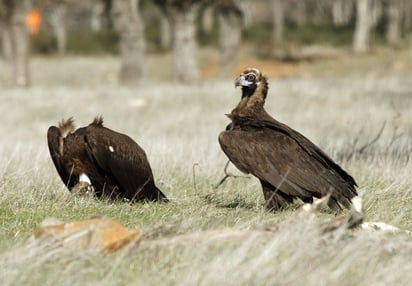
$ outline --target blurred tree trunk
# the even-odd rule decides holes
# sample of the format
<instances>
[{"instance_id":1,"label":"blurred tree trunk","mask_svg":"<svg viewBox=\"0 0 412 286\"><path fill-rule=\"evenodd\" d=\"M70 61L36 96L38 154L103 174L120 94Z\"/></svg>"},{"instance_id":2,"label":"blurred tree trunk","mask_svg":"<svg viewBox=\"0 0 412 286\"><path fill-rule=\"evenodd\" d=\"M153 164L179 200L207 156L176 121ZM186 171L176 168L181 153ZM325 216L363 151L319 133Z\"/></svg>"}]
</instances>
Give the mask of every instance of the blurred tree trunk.
<instances>
[{"instance_id":1,"label":"blurred tree trunk","mask_svg":"<svg viewBox=\"0 0 412 286\"><path fill-rule=\"evenodd\" d=\"M165 49L165 50L169 48L171 44L171 27L169 19L164 15L162 14L160 21L160 44L163 49Z\"/></svg>"},{"instance_id":2,"label":"blurred tree trunk","mask_svg":"<svg viewBox=\"0 0 412 286\"><path fill-rule=\"evenodd\" d=\"M403 30L405 31L409 30L412 24L412 1L404 1L402 2L403 20Z\"/></svg>"},{"instance_id":3,"label":"blurred tree trunk","mask_svg":"<svg viewBox=\"0 0 412 286\"><path fill-rule=\"evenodd\" d=\"M175 74L178 80L184 82L196 82L200 79L197 57L197 46L195 37L196 33L195 21L197 14L197 6L195 5L186 10L173 9L172 15L173 27L173 42L174 60Z\"/></svg>"},{"instance_id":4,"label":"blurred tree trunk","mask_svg":"<svg viewBox=\"0 0 412 286\"><path fill-rule=\"evenodd\" d=\"M273 20L273 30L272 39L273 43L275 46L283 44L284 40L284 36L285 8L283 0L272 0Z\"/></svg>"},{"instance_id":5,"label":"blurred tree trunk","mask_svg":"<svg viewBox=\"0 0 412 286\"><path fill-rule=\"evenodd\" d=\"M242 16L243 22L242 21L243 27L249 28L253 23L253 16L251 12L251 6L255 0L236 0L237 5L241 12L242 12ZM218 0L217 0L218 2L220 1Z\"/></svg>"},{"instance_id":6,"label":"blurred tree trunk","mask_svg":"<svg viewBox=\"0 0 412 286\"><path fill-rule=\"evenodd\" d=\"M219 72L218 77L220 78L232 75L234 68L237 54L240 45L243 15L242 11L235 1L231 0L227 0L225 1L219 1L216 7L219 24L219 37L220 59Z\"/></svg>"},{"instance_id":7,"label":"blurred tree trunk","mask_svg":"<svg viewBox=\"0 0 412 286\"><path fill-rule=\"evenodd\" d=\"M356 24L353 41L353 50L358 53L366 52L370 50L370 36L372 24L372 0L356 0L356 14L357 12Z\"/></svg>"},{"instance_id":8,"label":"blurred tree trunk","mask_svg":"<svg viewBox=\"0 0 412 286\"><path fill-rule=\"evenodd\" d=\"M202 30L207 33L209 33L212 31L213 27L214 15L212 6L207 6L205 7L204 7L201 13L201 18Z\"/></svg>"},{"instance_id":9,"label":"blurred tree trunk","mask_svg":"<svg viewBox=\"0 0 412 286\"><path fill-rule=\"evenodd\" d=\"M1 49L1 55L3 59L7 61L11 60L11 56L12 52L11 45L10 25L7 24L8 19L10 16L8 15L8 11L7 2L3 1L0 1L0 39L2 44Z\"/></svg>"},{"instance_id":10,"label":"blurred tree trunk","mask_svg":"<svg viewBox=\"0 0 412 286\"><path fill-rule=\"evenodd\" d=\"M155 2L168 18L172 26L173 43L174 75L179 82L190 83L197 82L200 78L197 56L196 31L196 23L195 21L199 11L200 6L203 0L155 0Z\"/></svg>"},{"instance_id":11,"label":"blurred tree trunk","mask_svg":"<svg viewBox=\"0 0 412 286\"><path fill-rule=\"evenodd\" d=\"M112 9L111 13L114 26L120 36L121 59L120 82L126 84L137 84L142 78L144 74L144 60L145 44L143 30L143 26L139 11L139 0L117 0L112 3Z\"/></svg>"},{"instance_id":12,"label":"blurred tree trunk","mask_svg":"<svg viewBox=\"0 0 412 286\"><path fill-rule=\"evenodd\" d=\"M347 25L350 21L352 17L353 11L353 0L333 0L332 7L332 13L333 21L335 26L340 26Z\"/></svg>"},{"instance_id":13,"label":"blurred tree trunk","mask_svg":"<svg viewBox=\"0 0 412 286\"><path fill-rule=\"evenodd\" d=\"M111 16L111 10L113 3L112 5L113 0L101 0L101 1L103 4L102 21L105 28L112 28L113 26L113 24Z\"/></svg>"},{"instance_id":14,"label":"blurred tree trunk","mask_svg":"<svg viewBox=\"0 0 412 286\"><path fill-rule=\"evenodd\" d=\"M29 0L12 1L8 0L1 0L1 11L5 33L3 35L7 46L5 52L7 57L9 57L12 65L13 75L13 79L14 83L20 86L30 86L30 78L29 61L30 53L29 36L25 21L28 13L31 7Z\"/></svg>"},{"instance_id":15,"label":"blurred tree trunk","mask_svg":"<svg viewBox=\"0 0 412 286\"><path fill-rule=\"evenodd\" d=\"M52 6L49 17L50 22L55 38L56 38L58 54L63 56L67 50L67 30L66 26L67 18L66 20L67 14L67 10L68 8L66 3L62 2L59 2Z\"/></svg>"},{"instance_id":16,"label":"blurred tree trunk","mask_svg":"<svg viewBox=\"0 0 412 286\"><path fill-rule=\"evenodd\" d=\"M92 4L91 13L90 24L92 32L93 31L99 31L101 30L103 25L102 22L104 14L104 8L105 10L104 3L102 2L96 2Z\"/></svg>"},{"instance_id":17,"label":"blurred tree trunk","mask_svg":"<svg viewBox=\"0 0 412 286\"><path fill-rule=\"evenodd\" d=\"M304 1L299 0L295 0L293 4L294 8L291 12L292 12L292 17L298 26L302 26L307 23L308 19L308 4L312 4L313 3L308 3ZM283 5L287 5L287 1L281 0L283 3Z\"/></svg>"},{"instance_id":18,"label":"blurred tree trunk","mask_svg":"<svg viewBox=\"0 0 412 286\"><path fill-rule=\"evenodd\" d=\"M12 60L12 46L11 39L12 39L11 32L11 28L9 24L8 26L5 20L6 19L1 19L0 24L1 37L2 47L2 57L8 62Z\"/></svg>"},{"instance_id":19,"label":"blurred tree trunk","mask_svg":"<svg viewBox=\"0 0 412 286\"><path fill-rule=\"evenodd\" d=\"M400 0L389 0L388 6L387 9L387 19L388 19L387 23L386 38L389 44L393 45L397 45L400 43L401 37L401 24L402 20L401 13L401 4L402 4Z\"/></svg>"},{"instance_id":20,"label":"blurred tree trunk","mask_svg":"<svg viewBox=\"0 0 412 286\"><path fill-rule=\"evenodd\" d=\"M383 15L384 10L383 9L383 0L370 0L371 2L371 16L372 14L371 21L371 28L373 28L377 26Z\"/></svg>"}]
</instances>

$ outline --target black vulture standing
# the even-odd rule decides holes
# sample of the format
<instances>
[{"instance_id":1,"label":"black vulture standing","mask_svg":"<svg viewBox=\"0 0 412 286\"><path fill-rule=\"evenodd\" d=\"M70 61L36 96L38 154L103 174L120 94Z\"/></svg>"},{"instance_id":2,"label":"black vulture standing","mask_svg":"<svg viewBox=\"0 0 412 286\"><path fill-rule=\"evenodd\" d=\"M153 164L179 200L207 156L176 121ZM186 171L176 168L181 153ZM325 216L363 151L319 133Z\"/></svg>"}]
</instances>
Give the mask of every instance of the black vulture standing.
<instances>
[{"instance_id":1,"label":"black vulture standing","mask_svg":"<svg viewBox=\"0 0 412 286\"><path fill-rule=\"evenodd\" d=\"M252 174L260 180L263 191L267 209L273 211L278 209L298 198L305 202L312 202L313 197L319 198L330 194L329 207L337 211L343 206L349 208L353 197L357 196L355 180L318 147L300 133L272 118L263 108L268 90L268 81L257 68L247 68L235 81L235 86L242 86L242 96L238 106L227 116L232 120L225 130L219 134L219 142L223 151L234 165L243 172Z\"/></svg>"},{"instance_id":2,"label":"black vulture standing","mask_svg":"<svg viewBox=\"0 0 412 286\"><path fill-rule=\"evenodd\" d=\"M96 117L92 123L76 130L72 118L60 122L58 127L54 126L49 127L47 134L48 145L51 157L59 175L70 191L74 191L81 186L81 190L85 187L92 189L97 197L122 198L131 201L149 200L154 201L158 200L167 201L166 196L156 187L150 165L143 149L132 139L128 136L104 127L102 117Z\"/></svg>"}]
</instances>

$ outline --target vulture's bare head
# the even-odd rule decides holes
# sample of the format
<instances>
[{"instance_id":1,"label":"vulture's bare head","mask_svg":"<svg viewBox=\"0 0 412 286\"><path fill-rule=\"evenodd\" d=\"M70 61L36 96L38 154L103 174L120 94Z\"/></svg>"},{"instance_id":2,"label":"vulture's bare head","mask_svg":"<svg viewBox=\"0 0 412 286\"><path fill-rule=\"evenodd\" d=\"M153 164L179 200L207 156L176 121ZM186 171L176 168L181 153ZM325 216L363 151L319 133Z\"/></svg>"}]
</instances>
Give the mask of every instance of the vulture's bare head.
<instances>
[{"instance_id":1,"label":"vulture's bare head","mask_svg":"<svg viewBox=\"0 0 412 286\"><path fill-rule=\"evenodd\" d=\"M235 87L241 86L242 88L242 97L247 96L252 96L258 87L261 87L261 90L265 98L267 92L268 86L266 77L265 77L259 69L255 68L246 68L240 75L236 80L235 78Z\"/></svg>"}]
</instances>

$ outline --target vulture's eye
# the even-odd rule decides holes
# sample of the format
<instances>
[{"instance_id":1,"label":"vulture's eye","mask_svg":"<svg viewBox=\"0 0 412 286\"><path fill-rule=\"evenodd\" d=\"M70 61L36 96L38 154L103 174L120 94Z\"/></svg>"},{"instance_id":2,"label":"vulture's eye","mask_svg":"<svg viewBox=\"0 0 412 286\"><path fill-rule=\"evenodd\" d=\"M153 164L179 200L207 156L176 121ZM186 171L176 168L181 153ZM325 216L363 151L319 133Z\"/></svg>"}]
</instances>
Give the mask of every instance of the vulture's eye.
<instances>
[{"instance_id":1,"label":"vulture's eye","mask_svg":"<svg viewBox=\"0 0 412 286\"><path fill-rule=\"evenodd\" d=\"M250 74L246 76L246 80L250 81L254 81L256 77L254 76L256 75Z\"/></svg>"}]
</instances>

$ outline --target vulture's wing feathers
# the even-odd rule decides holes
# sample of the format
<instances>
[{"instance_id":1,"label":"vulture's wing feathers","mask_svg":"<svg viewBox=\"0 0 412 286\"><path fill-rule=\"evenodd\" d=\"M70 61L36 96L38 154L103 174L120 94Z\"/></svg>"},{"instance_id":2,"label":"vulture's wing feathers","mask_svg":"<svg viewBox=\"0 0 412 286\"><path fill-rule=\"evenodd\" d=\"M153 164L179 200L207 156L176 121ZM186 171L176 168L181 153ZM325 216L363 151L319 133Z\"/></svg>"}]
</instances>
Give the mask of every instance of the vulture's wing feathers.
<instances>
[{"instance_id":1,"label":"vulture's wing feathers","mask_svg":"<svg viewBox=\"0 0 412 286\"><path fill-rule=\"evenodd\" d=\"M322 155L314 154L317 150L313 149L314 144L307 140L302 143L309 144L303 148L298 141L283 130L277 130L271 126L257 128L249 127L247 131L240 129L222 132L219 141L223 150L230 159L241 171L252 174L260 179L269 183L286 194L296 196L302 199L309 199L313 196L319 197L328 194L330 191L334 197L345 206L349 206L349 200L345 197L351 197L348 190L348 183L338 175L334 169L325 164L325 159L316 157Z\"/></svg>"},{"instance_id":2,"label":"vulture's wing feathers","mask_svg":"<svg viewBox=\"0 0 412 286\"><path fill-rule=\"evenodd\" d=\"M122 134L101 126L89 125L87 128L85 137L89 152L95 161L98 167L102 169L113 181L126 191L124 195L130 199L134 198L138 191L148 184L153 183L153 179L152 172L145 153L136 142L126 135Z\"/></svg>"},{"instance_id":3,"label":"vulture's wing feathers","mask_svg":"<svg viewBox=\"0 0 412 286\"><path fill-rule=\"evenodd\" d=\"M324 152L318 147L314 144L308 139L300 133L294 130L288 126L275 120L276 119L272 119L268 121L265 120L263 124L267 127L277 131L281 132L295 140L302 148L306 152L320 162L324 166L332 169L342 177L348 184L353 186L357 186L355 181L352 176L351 176L337 164Z\"/></svg>"}]
</instances>

